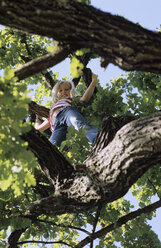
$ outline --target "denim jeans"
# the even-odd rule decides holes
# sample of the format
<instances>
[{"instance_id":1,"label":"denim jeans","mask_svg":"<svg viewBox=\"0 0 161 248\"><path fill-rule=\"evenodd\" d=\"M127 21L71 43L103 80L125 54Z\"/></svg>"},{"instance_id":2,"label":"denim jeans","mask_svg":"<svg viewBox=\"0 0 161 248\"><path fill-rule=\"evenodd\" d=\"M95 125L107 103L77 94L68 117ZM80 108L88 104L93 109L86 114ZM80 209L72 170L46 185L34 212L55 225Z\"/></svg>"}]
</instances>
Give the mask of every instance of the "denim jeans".
<instances>
[{"instance_id":1,"label":"denim jeans","mask_svg":"<svg viewBox=\"0 0 161 248\"><path fill-rule=\"evenodd\" d=\"M50 140L51 143L57 145L55 146L60 146L62 141L66 140L67 128L68 126L72 126L77 130L81 129L79 128L84 128L86 131L86 136L89 141L92 145L94 145L98 129L88 124L87 123L85 119L74 107L70 106L65 108L57 115L56 120L54 126L54 130L51 135Z\"/></svg>"}]
</instances>

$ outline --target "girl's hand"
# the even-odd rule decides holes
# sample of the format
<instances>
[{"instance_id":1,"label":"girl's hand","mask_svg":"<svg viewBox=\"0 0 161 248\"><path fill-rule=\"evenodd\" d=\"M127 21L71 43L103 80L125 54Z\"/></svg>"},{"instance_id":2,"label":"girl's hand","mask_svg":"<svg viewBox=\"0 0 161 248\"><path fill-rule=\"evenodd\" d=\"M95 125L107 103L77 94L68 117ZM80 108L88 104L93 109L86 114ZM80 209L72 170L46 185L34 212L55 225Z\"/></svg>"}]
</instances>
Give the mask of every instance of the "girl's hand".
<instances>
[{"instance_id":1,"label":"girl's hand","mask_svg":"<svg viewBox=\"0 0 161 248\"><path fill-rule=\"evenodd\" d=\"M34 126L36 130L43 131L50 127L49 120L47 119L43 121L41 118L43 117L41 116L36 114L36 121Z\"/></svg>"},{"instance_id":2,"label":"girl's hand","mask_svg":"<svg viewBox=\"0 0 161 248\"><path fill-rule=\"evenodd\" d=\"M96 86L97 80L98 82L97 76L97 74L96 76L93 72L92 75L92 80L90 84L83 95L80 100L86 103L89 101L92 96Z\"/></svg>"}]
</instances>

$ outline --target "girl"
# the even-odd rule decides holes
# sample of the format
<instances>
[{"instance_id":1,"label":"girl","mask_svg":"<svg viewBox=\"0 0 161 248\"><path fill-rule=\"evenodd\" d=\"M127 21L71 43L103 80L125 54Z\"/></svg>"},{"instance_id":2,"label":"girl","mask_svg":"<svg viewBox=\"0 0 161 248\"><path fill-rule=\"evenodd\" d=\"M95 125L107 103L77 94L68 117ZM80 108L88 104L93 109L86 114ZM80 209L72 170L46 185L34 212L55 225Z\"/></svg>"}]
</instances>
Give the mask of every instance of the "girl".
<instances>
[{"instance_id":1,"label":"girl","mask_svg":"<svg viewBox=\"0 0 161 248\"><path fill-rule=\"evenodd\" d=\"M77 109L72 106L72 98L73 96L77 96L77 94L76 90L72 81L63 81L65 80L58 82L54 87L52 91L53 99L53 105L51 109L49 114L49 118L42 122L38 115L36 117L35 129L40 130L38 131L43 131L50 127L50 128L52 132L50 139L49 139L51 143L57 146L60 146L62 141L66 140L67 127L70 126L74 126L75 129L78 130L83 127L86 131L86 136L92 145L94 145L98 129L88 124L83 116L77 110ZM93 72L92 74L92 80L89 86L82 97L79 99L82 101L86 103L87 103L93 94L97 81L97 77Z\"/></svg>"}]
</instances>

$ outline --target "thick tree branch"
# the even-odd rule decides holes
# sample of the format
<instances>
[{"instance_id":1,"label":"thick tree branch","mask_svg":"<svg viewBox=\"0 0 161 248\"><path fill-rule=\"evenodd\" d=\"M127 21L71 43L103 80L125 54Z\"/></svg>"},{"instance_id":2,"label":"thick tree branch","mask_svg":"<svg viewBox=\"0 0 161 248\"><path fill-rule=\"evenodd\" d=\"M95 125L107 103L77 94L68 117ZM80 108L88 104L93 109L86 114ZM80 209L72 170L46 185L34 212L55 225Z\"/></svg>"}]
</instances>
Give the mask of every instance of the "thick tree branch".
<instances>
[{"instance_id":1,"label":"thick tree branch","mask_svg":"<svg viewBox=\"0 0 161 248\"><path fill-rule=\"evenodd\" d=\"M29 104L29 111L32 115L32 113L37 114L43 117L48 118L50 109L47 108L38 104L33 101L32 100Z\"/></svg>"},{"instance_id":2,"label":"thick tree branch","mask_svg":"<svg viewBox=\"0 0 161 248\"><path fill-rule=\"evenodd\" d=\"M38 214L43 213L49 215L61 214L68 212L79 212L87 210L101 203L110 202L120 198L128 191L132 184L136 182L138 178L142 176L150 167L161 161L161 115L159 112L158 114L143 118L129 123L123 126L116 134L109 144L97 153L91 153L91 154L84 163L86 169L81 172L75 171L57 150L44 136L41 137L40 133L33 130L22 137L29 142L29 147L38 158L41 169L54 184L56 183L56 190L53 196L41 199L32 204L29 208L29 212Z\"/></svg>"},{"instance_id":3,"label":"thick tree branch","mask_svg":"<svg viewBox=\"0 0 161 248\"><path fill-rule=\"evenodd\" d=\"M26 228L24 229L16 230L13 232L11 234L8 239L7 248L18 248L17 243L21 235L25 232Z\"/></svg>"},{"instance_id":4,"label":"thick tree branch","mask_svg":"<svg viewBox=\"0 0 161 248\"><path fill-rule=\"evenodd\" d=\"M94 240L103 236L119 227L131 220L137 217L141 216L141 214L145 214L153 211L160 207L161 207L161 200L158 201L152 204L141 209L139 209L124 216L120 218L119 218L117 222L110 225L102 229L87 237L78 244L75 248L81 248L90 243L92 239L93 240Z\"/></svg>"},{"instance_id":5,"label":"thick tree branch","mask_svg":"<svg viewBox=\"0 0 161 248\"><path fill-rule=\"evenodd\" d=\"M32 60L26 63L26 64L19 68L15 70L15 76L18 77L18 80L21 80L33 75L55 65L62 61L69 55L72 50L64 47L57 47L54 52L47 54Z\"/></svg>"},{"instance_id":6,"label":"thick tree branch","mask_svg":"<svg viewBox=\"0 0 161 248\"><path fill-rule=\"evenodd\" d=\"M19 56L26 62L24 63L26 63L30 61L31 61L30 56L32 55L28 45L27 42L26 38L26 34L24 33L22 33L21 38L21 43L24 43L28 54L28 57L26 57L22 55ZM43 71L41 72L44 77L46 82L48 86L48 87L52 89L55 84L55 83L49 72L45 71L47 72L43 72ZM32 71L32 70L28 69L28 71L31 71L31 72L31 76L33 72ZM39 67L37 67L38 73L39 71ZM22 69L21 67L21 71L23 71ZM31 66L32 68L32 63ZM48 59L47 57L46 59ZM26 65L25 66L26 68Z\"/></svg>"},{"instance_id":7,"label":"thick tree branch","mask_svg":"<svg viewBox=\"0 0 161 248\"><path fill-rule=\"evenodd\" d=\"M132 70L148 71L160 74L161 68L161 53L160 49L161 43L161 34L147 30L138 25L131 22L121 17L112 15L110 13L106 13L93 7L74 1L63 1L55 0L54 2L50 0L46 2L42 0L37 5L37 1L32 0L30 3L26 0L16 1L18 0L5 0L7 1L0 0L0 23L26 32L46 36L53 38L64 46L69 45L71 49L89 48L95 53L102 57L102 66L106 67L108 63L112 63L127 71ZM65 55L64 52L57 62L65 58L70 53L68 48ZM53 65L53 62L45 66L47 68ZM27 74L25 70L23 74Z\"/></svg>"},{"instance_id":8,"label":"thick tree branch","mask_svg":"<svg viewBox=\"0 0 161 248\"><path fill-rule=\"evenodd\" d=\"M31 150L38 159L40 167L49 180L55 185L56 182L59 177L60 182L63 177L68 178L68 177L74 170L74 169L70 164L62 155L55 146L50 143L47 138L38 131L37 131L33 128L32 130L27 133L22 135L22 138L28 142L30 150Z\"/></svg>"},{"instance_id":9,"label":"thick tree branch","mask_svg":"<svg viewBox=\"0 0 161 248\"><path fill-rule=\"evenodd\" d=\"M136 117L132 116L121 116L115 117L115 118L109 115L105 115L102 121L101 131L98 133L98 137L97 138L96 143L92 151L93 152L89 155L92 156L92 154L96 154L108 145L113 139L117 131L122 127L128 123L136 119Z\"/></svg>"},{"instance_id":10,"label":"thick tree branch","mask_svg":"<svg viewBox=\"0 0 161 248\"><path fill-rule=\"evenodd\" d=\"M89 169L89 174L98 185L108 185L107 191L109 195L112 189L117 189L117 193L119 192L120 182L124 185L124 190L128 183L128 187L134 183L141 175L143 173L151 166L161 161L161 131L160 127L161 123L161 114L158 113L129 123L121 128L116 134L113 140L101 151L91 157L87 158L86 163L85 161L87 172Z\"/></svg>"}]
</instances>

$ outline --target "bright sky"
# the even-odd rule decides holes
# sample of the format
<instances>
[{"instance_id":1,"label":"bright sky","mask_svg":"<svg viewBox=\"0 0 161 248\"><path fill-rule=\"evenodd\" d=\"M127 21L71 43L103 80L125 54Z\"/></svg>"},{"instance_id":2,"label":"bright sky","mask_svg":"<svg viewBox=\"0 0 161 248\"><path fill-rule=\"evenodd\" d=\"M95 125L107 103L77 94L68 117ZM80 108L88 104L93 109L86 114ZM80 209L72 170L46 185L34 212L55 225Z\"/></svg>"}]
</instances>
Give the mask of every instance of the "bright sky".
<instances>
[{"instance_id":1,"label":"bright sky","mask_svg":"<svg viewBox=\"0 0 161 248\"><path fill-rule=\"evenodd\" d=\"M156 29L160 27L161 23L160 11L161 9L161 1L159 0L137 0L133 1L125 0L114 0L110 1L102 0L91 0L91 5L92 5L106 12L110 12L112 14L117 14L124 17L129 20L135 23L139 22L143 27L152 30L156 31Z\"/></svg>"}]
</instances>

